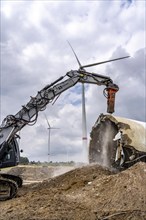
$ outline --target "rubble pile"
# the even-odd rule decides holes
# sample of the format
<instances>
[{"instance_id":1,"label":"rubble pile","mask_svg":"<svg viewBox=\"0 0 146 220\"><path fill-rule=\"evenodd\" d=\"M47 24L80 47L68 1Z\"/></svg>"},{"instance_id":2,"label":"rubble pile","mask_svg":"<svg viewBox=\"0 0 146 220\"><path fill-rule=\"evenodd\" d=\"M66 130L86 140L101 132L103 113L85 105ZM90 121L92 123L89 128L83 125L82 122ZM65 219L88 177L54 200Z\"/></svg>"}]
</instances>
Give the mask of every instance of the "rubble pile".
<instances>
[{"instance_id":1,"label":"rubble pile","mask_svg":"<svg viewBox=\"0 0 146 220\"><path fill-rule=\"evenodd\" d=\"M5 201L0 203L0 220L8 220L19 219L23 220L27 219L36 220L85 220L106 220L104 219L113 220L146 220L146 163L140 162L126 170L121 172L115 173L96 164L93 164L74 169L59 176L46 180L41 183L35 183L23 186L19 191L17 197L11 200Z\"/></svg>"}]
</instances>

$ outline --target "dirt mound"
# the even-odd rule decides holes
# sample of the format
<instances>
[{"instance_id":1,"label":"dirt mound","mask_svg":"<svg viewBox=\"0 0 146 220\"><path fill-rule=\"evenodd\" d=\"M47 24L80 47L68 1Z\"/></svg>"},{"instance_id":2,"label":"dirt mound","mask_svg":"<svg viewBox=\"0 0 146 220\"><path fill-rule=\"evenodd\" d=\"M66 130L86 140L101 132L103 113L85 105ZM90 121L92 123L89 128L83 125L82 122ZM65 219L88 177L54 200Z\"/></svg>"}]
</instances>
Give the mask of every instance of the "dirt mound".
<instances>
[{"instance_id":1,"label":"dirt mound","mask_svg":"<svg viewBox=\"0 0 146 220\"><path fill-rule=\"evenodd\" d=\"M53 178L47 181L46 180L41 183L24 186L20 190L17 197L11 200L0 203L0 209L1 211L0 220L16 219L26 220L62 220L102 220L106 219L113 220L146 220L146 164L141 162L126 170L116 174L95 164L72 170L62 175Z\"/></svg>"}]
</instances>

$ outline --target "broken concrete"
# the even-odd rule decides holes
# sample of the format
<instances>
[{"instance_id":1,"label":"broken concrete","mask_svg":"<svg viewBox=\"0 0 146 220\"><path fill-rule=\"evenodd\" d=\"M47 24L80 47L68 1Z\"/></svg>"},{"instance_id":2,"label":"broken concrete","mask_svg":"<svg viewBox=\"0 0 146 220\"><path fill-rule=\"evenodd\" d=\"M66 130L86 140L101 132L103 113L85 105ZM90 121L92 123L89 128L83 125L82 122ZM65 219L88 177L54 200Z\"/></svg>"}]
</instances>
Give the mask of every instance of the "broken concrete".
<instances>
[{"instance_id":1,"label":"broken concrete","mask_svg":"<svg viewBox=\"0 0 146 220\"><path fill-rule=\"evenodd\" d=\"M110 167L117 166L126 168L132 165L139 160L146 161L146 130L145 123L142 123L128 119L119 117L115 117L111 115L105 115L101 114L97 120L91 132L91 139L89 149L89 163L96 162L105 166Z\"/></svg>"}]
</instances>

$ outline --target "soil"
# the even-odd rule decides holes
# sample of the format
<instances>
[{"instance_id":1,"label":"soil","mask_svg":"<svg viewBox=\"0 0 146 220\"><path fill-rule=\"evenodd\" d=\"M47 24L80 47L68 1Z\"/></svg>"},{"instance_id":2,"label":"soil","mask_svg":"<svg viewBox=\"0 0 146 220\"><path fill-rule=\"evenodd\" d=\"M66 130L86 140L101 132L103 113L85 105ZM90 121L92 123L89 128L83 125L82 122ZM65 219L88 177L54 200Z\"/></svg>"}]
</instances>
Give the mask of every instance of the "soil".
<instances>
[{"instance_id":1,"label":"soil","mask_svg":"<svg viewBox=\"0 0 146 220\"><path fill-rule=\"evenodd\" d=\"M17 197L11 200L5 201L0 203L0 220L74 220L146 220L146 163L140 162L126 170L118 173L113 172L96 164L89 165L74 169L61 175L52 178L48 177L42 182L25 185L21 188L19 190ZM40 170L36 168L35 172L40 174ZM31 175L31 179L34 175L34 181L37 174ZM17 167L13 171L18 172ZM23 172L19 168L21 176Z\"/></svg>"}]
</instances>

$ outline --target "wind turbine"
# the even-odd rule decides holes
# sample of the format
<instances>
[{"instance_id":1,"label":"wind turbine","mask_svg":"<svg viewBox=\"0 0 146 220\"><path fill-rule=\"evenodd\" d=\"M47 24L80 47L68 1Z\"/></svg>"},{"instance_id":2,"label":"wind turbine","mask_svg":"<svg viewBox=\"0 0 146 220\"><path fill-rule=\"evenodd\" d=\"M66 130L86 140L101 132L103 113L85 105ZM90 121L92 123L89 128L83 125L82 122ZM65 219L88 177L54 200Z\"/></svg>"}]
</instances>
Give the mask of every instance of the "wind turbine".
<instances>
[{"instance_id":1,"label":"wind turbine","mask_svg":"<svg viewBox=\"0 0 146 220\"><path fill-rule=\"evenodd\" d=\"M87 142L88 144L87 136L87 132L86 115L85 98L85 92L84 83L82 83L82 141L83 149L85 152L86 162L88 162L87 147L88 147ZM69 41L67 41L72 50L79 65L79 71L81 71L85 69L83 68L91 67L96 65L100 65L106 63L119 60L122 59L128 58L131 56L126 56L118 58L108 60L104 61L91 64L85 65L82 66L72 46Z\"/></svg>"},{"instance_id":2,"label":"wind turbine","mask_svg":"<svg viewBox=\"0 0 146 220\"><path fill-rule=\"evenodd\" d=\"M87 140L88 142L87 137L87 129L86 116L85 97L85 90L84 83L82 83L82 139L83 151L84 149L86 153L87 151ZM79 65L79 69L83 69L81 64L73 48L69 42L68 43L72 50L74 54ZM87 154L85 160L88 160L88 156Z\"/></svg>"},{"instance_id":3,"label":"wind turbine","mask_svg":"<svg viewBox=\"0 0 146 220\"><path fill-rule=\"evenodd\" d=\"M47 118L46 114L44 114L46 119L47 125L48 123L48 129L47 127L48 131L48 162L52 161L50 160L51 158L51 129L58 129L60 128L51 127L51 126Z\"/></svg>"}]
</instances>

